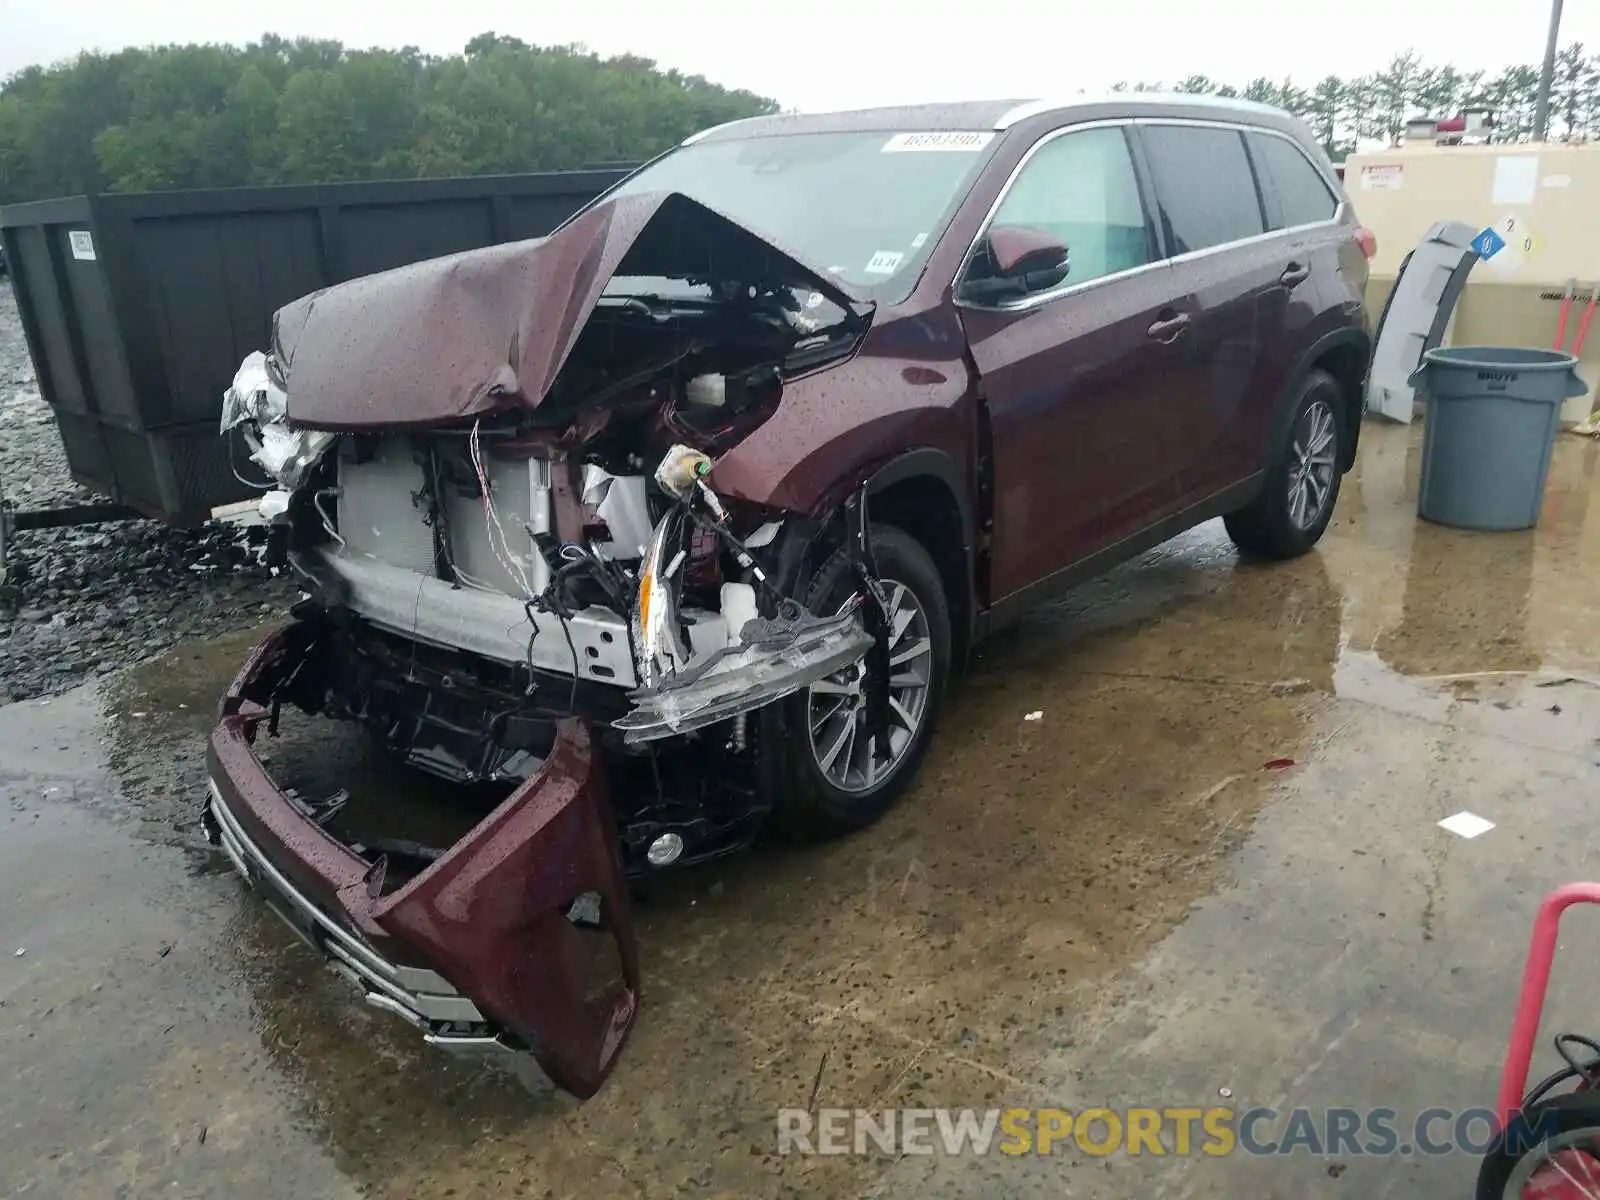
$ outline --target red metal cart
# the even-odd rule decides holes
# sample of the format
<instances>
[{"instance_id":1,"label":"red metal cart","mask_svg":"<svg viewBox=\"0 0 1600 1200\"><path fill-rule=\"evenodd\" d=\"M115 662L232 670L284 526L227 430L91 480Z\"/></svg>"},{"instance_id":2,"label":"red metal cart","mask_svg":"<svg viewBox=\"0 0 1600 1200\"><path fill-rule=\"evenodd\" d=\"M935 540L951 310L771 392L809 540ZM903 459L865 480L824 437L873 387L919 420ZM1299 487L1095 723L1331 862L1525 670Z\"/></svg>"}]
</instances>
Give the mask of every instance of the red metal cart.
<instances>
[{"instance_id":1,"label":"red metal cart","mask_svg":"<svg viewBox=\"0 0 1600 1200\"><path fill-rule=\"evenodd\" d=\"M1508 1042L1496 1106L1499 1131L1480 1168L1476 1200L1600 1200L1600 1044L1573 1034L1558 1034L1555 1047L1567 1065L1525 1091L1557 944L1561 914L1573 904L1600 904L1600 883L1572 883L1555 890L1541 903L1535 922L1517 1007ZM1557 1091L1570 1082L1576 1085L1569 1090Z\"/></svg>"}]
</instances>

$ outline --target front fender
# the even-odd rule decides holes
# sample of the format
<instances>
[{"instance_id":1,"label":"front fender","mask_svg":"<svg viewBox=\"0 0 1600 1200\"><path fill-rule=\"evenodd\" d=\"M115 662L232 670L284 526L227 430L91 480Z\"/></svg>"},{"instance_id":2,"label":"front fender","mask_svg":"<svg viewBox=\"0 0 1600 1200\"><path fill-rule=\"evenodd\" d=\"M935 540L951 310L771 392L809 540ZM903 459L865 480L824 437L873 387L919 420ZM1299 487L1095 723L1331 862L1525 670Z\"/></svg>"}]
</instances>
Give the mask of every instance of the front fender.
<instances>
[{"instance_id":1,"label":"front fender","mask_svg":"<svg viewBox=\"0 0 1600 1200\"><path fill-rule=\"evenodd\" d=\"M956 464L968 463L973 425L972 375L964 359L965 342L958 323L947 309L935 308L925 312L898 316L876 323L858 352L846 361L789 382L777 411L741 443L718 458L709 482L723 497L814 516L837 507L856 485L911 446L940 451Z\"/></svg>"}]
</instances>

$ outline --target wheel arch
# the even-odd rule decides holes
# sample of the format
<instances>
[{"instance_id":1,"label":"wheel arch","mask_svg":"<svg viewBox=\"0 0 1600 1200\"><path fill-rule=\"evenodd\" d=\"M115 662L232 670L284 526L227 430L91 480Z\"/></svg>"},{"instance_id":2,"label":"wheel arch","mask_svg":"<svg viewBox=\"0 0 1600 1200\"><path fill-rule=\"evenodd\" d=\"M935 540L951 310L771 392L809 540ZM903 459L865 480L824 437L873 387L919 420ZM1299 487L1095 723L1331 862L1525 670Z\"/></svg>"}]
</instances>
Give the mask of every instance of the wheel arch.
<instances>
[{"instance_id":1,"label":"wheel arch","mask_svg":"<svg viewBox=\"0 0 1600 1200\"><path fill-rule=\"evenodd\" d=\"M870 519L896 526L915 538L934 560L944 584L951 621L952 644L951 663L964 663L976 617L976 596L974 576L974 515L960 468L947 452L931 448L920 448L904 452L875 469L864 481Z\"/></svg>"},{"instance_id":2,"label":"wheel arch","mask_svg":"<svg viewBox=\"0 0 1600 1200\"><path fill-rule=\"evenodd\" d=\"M1345 473L1353 465L1359 439L1365 382L1371 357L1371 339L1364 329L1349 327L1330 332L1317 339L1300 356L1289 376L1289 384L1279 401L1272 428L1272 436L1267 448L1268 462L1287 438L1302 385L1312 370L1321 370L1330 375L1338 385L1344 402L1341 409L1340 470Z\"/></svg>"}]
</instances>

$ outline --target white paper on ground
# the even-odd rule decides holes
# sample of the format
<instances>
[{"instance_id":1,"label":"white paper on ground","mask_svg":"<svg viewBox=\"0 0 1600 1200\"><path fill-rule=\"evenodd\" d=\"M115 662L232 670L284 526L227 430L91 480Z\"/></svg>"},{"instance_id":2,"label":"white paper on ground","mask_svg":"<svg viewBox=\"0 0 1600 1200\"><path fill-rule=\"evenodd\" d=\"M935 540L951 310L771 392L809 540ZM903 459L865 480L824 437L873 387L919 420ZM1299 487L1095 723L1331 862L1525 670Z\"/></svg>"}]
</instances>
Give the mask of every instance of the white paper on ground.
<instances>
[{"instance_id":1,"label":"white paper on ground","mask_svg":"<svg viewBox=\"0 0 1600 1200\"><path fill-rule=\"evenodd\" d=\"M1462 811L1438 822L1438 826L1465 839L1472 839L1495 828L1495 823L1467 811Z\"/></svg>"}]
</instances>

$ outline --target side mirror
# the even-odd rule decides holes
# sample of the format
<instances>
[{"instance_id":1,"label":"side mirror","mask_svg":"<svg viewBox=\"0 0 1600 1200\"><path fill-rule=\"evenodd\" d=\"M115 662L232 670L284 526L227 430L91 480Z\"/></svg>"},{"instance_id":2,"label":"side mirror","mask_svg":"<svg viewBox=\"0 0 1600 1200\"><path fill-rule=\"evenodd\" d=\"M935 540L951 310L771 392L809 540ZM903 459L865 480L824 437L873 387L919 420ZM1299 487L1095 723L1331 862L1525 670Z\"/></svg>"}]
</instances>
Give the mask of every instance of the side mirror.
<instances>
[{"instance_id":1,"label":"side mirror","mask_svg":"<svg viewBox=\"0 0 1600 1200\"><path fill-rule=\"evenodd\" d=\"M963 287L963 294L972 300L995 301L1018 297L1050 288L1067 278L1070 268L1069 247L1053 234L1026 226L1008 226L991 229L985 238L984 249L994 274L984 278L969 279Z\"/></svg>"}]
</instances>

